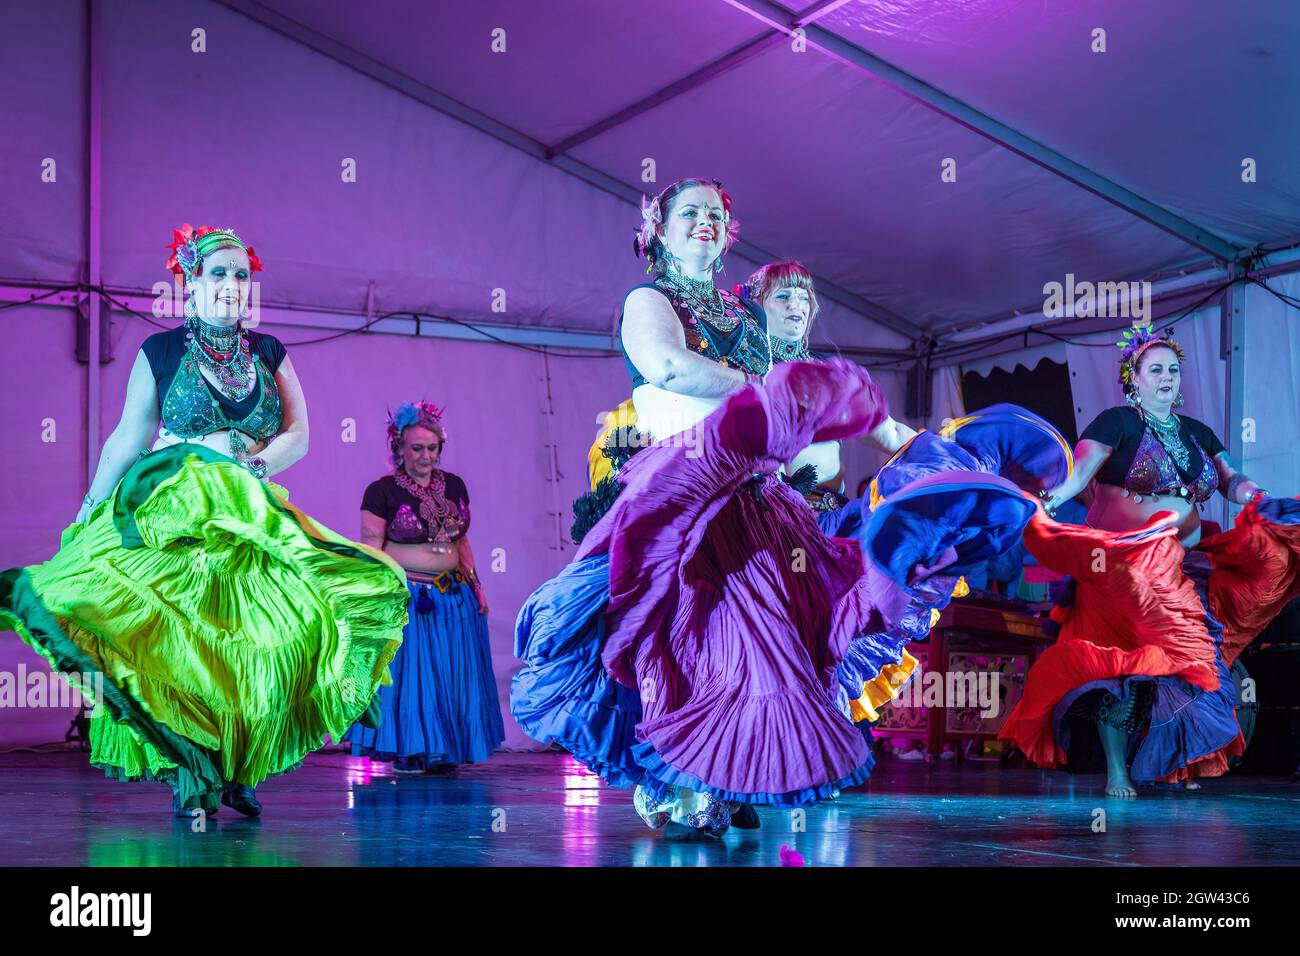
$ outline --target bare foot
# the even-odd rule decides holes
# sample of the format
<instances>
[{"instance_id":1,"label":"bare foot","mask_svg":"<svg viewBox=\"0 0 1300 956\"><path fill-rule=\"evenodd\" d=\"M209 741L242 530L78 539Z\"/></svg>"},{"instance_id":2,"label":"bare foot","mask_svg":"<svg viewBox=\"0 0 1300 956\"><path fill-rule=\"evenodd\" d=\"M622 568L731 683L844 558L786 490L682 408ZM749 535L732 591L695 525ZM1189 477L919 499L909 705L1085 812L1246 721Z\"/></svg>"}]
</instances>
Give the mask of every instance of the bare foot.
<instances>
[{"instance_id":1,"label":"bare foot","mask_svg":"<svg viewBox=\"0 0 1300 956\"><path fill-rule=\"evenodd\" d=\"M1201 785L1194 781L1187 781L1185 784L1185 789L1192 791L1201 789Z\"/></svg>"},{"instance_id":2,"label":"bare foot","mask_svg":"<svg viewBox=\"0 0 1300 956\"><path fill-rule=\"evenodd\" d=\"M1122 798L1135 798L1138 794L1127 774L1117 776L1108 776L1105 792L1107 796Z\"/></svg>"}]
</instances>

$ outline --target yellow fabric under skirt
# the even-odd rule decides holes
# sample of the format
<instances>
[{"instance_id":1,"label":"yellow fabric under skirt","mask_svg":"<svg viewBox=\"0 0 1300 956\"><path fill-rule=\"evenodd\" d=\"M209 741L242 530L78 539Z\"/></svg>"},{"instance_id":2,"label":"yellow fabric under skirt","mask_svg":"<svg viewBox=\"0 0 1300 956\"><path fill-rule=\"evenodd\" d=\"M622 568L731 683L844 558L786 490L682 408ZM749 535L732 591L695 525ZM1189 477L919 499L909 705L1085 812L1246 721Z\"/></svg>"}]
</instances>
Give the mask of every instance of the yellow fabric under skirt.
<instances>
[{"instance_id":1,"label":"yellow fabric under skirt","mask_svg":"<svg viewBox=\"0 0 1300 956\"><path fill-rule=\"evenodd\" d=\"M613 464L609 458L604 455L605 444L611 433L620 428L625 429L635 427L637 422L637 416L631 397L623 402L612 412L605 415L602 428L588 454L590 487L594 492L600 482L613 474Z\"/></svg>"},{"instance_id":2,"label":"yellow fabric under skirt","mask_svg":"<svg viewBox=\"0 0 1300 956\"><path fill-rule=\"evenodd\" d=\"M898 698L902 689L911 678L918 665L918 660L903 649L901 664L885 664L877 676L864 684L861 696L856 700L850 701L850 716L854 722L865 720L875 723L880 717L879 708L890 701Z\"/></svg>"}]
</instances>

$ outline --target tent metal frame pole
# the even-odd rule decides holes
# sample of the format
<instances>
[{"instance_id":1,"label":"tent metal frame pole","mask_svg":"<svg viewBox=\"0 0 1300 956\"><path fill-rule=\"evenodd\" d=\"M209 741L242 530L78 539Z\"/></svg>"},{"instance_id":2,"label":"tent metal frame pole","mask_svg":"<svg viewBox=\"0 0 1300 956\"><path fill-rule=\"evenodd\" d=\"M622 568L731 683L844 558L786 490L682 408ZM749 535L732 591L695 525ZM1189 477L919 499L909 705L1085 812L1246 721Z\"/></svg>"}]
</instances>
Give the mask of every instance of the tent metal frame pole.
<instances>
[{"instance_id":1,"label":"tent metal frame pole","mask_svg":"<svg viewBox=\"0 0 1300 956\"><path fill-rule=\"evenodd\" d=\"M549 154L553 156L567 153L579 145L675 98L689 92L755 58L784 40L787 34L775 29L768 29L697 70L655 91L633 104L603 118L549 147ZM851 0L820 0L795 18L792 25L804 26L842 6Z\"/></svg>"},{"instance_id":2,"label":"tent metal frame pole","mask_svg":"<svg viewBox=\"0 0 1300 956\"><path fill-rule=\"evenodd\" d=\"M402 73L252 0L215 0L220 4L294 41L527 154L639 208L643 193L638 189L564 154L553 154L545 144ZM875 323L915 341L924 334L920 326L825 279L815 276L819 293L824 297ZM779 258L742 240L732 246L736 253L761 263Z\"/></svg>"},{"instance_id":3,"label":"tent metal frame pole","mask_svg":"<svg viewBox=\"0 0 1300 956\"><path fill-rule=\"evenodd\" d=\"M690 74L655 91L638 101L589 125L548 148L548 159L564 154L580 145L720 76L761 55L784 39L784 35L772 29L759 35Z\"/></svg>"},{"instance_id":4,"label":"tent metal frame pole","mask_svg":"<svg viewBox=\"0 0 1300 956\"><path fill-rule=\"evenodd\" d=\"M802 26L809 45L846 64L873 75L924 105L1030 161L1225 262L1236 261L1247 252L1226 239L1127 189L880 58L835 33L816 25ZM771 0L721 0L727 4L782 32L791 33L798 16Z\"/></svg>"},{"instance_id":5,"label":"tent metal frame pole","mask_svg":"<svg viewBox=\"0 0 1300 956\"><path fill-rule=\"evenodd\" d=\"M88 113L86 275L89 285L99 286L102 276L102 79L103 61L101 20L102 0L87 0L85 9L87 36L87 107ZM86 376L85 487L89 488L95 474L100 448L101 395L102 391L101 358L101 298L98 291L87 292L88 357Z\"/></svg>"},{"instance_id":6,"label":"tent metal frame pole","mask_svg":"<svg viewBox=\"0 0 1300 956\"><path fill-rule=\"evenodd\" d=\"M375 320L373 297L368 296L365 309L308 306L263 302L259 306L260 320L272 326L327 332L354 332L360 335L385 334L475 342L486 344L522 345L581 351L607 352L617 358L617 348L610 333L561 327L498 325L476 320L466 320L461 325L454 317L423 315L415 332L411 310ZM83 293L75 288L48 294L67 285L57 281L20 280L0 278L0 304L28 304L41 307L76 310ZM842 347L814 342L811 347L816 351L834 351L863 360L910 359L915 355L910 349ZM150 316L158 296L154 292L135 289L107 288L104 292L136 312ZM131 315L127 311L102 297L105 314ZM155 318L180 321L181 314L174 306L172 312ZM550 358L561 361L567 356L550 351ZM362 318L368 327L357 328ZM488 338L477 329L494 337Z\"/></svg>"},{"instance_id":7,"label":"tent metal frame pole","mask_svg":"<svg viewBox=\"0 0 1300 956\"><path fill-rule=\"evenodd\" d=\"M1152 297L1152 304L1158 303L1169 297L1181 295L1183 289L1192 287L1203 288L1226 281L1230 271L1223 265L1206 261L1178 270L1169 270L1141 281L1150 281L1157 288ZM944 346L954 346L979 341L984 338L999 337L1015 332L1027 326L1008 325L1001 329L995 328L1001 323L1011 323L1035 314L1041 308L1041 302L1014 310L1013 314L964 323L944 331ZM1300 245L1292 244L1265 253L1277 259L1273 264L1252 269L1246 274L1248 278L1264 279L1276 275L1300 271ZM976 338L964 340L955 336L986 327L995 327L992 331ZM1047 323L1032 323L1038 328L1049 327Z\"/></svg>"},{"instance_id":8,"label":"tent metal frame pole","mask_svg":"<svg viewBox=\"0 0 1300 956\"><path fill-rule=\"evenodd\" d=\"M985 339L974 339L949 345L947 356L942 351L935 357L936 367L961 364L986 359L994 356L1014 353L1060 341L1047 333L1080 337L1123 329L1127 320L1116 317L1072 318L1067 317L998 333ZM1177 289L1152 298L1150 317L1155 325L1174 314L1188 309L1222 285L1226 277L1196 285ZM1212 308L1218 300L1217 296L1202 304L1201 309ZM999 342L1013 338L1017 340L1013 345L1001 346ZM957 352L962 353L953 359L950 355Z\"/></svg>"},{"instance_id":9,"label":"tent metal frame pole","mask_svg":"<svg viewBox=\"0 0 1300 956\"><path fill-rule=\"evenodd\" d=\"M1008 336L1029 328L1046 328L1065 323L1079 321L1081 317L1068 315L1050 319L1042 315L1043 300L1015 310L1011 315L961 325L944 333L941 347L950 349L990 339ZM1199 290L1204 292L1227 281L1228 272L1221 265L1151 283L1153 287L1150 304L1154 306L1174 297L1182 298L1187 290ZM1022 321L1034 317L1039 320L1030 322ZM1126 297L1119 300L1123 305L1128 301ZM971 335L978 330L981 334Z\"/></svg>"},{"instance_id":10,"label":"tent metal frame pole","mask_svg":"<svg viewBox=\"0 0 1300 956\"><path fill-rule=\"evenodd\" d=\"M1235 266L1233 283L1224 292L1221 304L1220 355L1225 363L1224 443L1233 462L1244 469L1245 445L1242 432L1245 415L1245 356L1248 284L1244 269ZM1230 520L1234 517L1236 505L1228 501L1225 507L1225 516Z\"/></svg>"}]
</instances>

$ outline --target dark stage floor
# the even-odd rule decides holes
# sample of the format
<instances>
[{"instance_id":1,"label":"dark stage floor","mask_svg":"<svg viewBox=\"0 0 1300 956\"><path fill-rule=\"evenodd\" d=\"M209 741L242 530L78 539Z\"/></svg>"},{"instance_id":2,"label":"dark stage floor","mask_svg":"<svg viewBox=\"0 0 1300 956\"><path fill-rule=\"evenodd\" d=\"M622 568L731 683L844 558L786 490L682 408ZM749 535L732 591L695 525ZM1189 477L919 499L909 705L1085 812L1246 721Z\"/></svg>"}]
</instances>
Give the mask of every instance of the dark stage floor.
<instances>
[{"instance_id":1,"label":"dark stage floor","mask_svg":"<svg viewBox=\"0 0 1300 956\"><path fill-rule=\"evenodd\" d=\"M169 792L162 784L117 784L89 768L82 753L0 754L0 862L9 865L178 865L749 866L780 865L782 844L792 847L812 866L1139 865L1300 865L1300 783L1238 774L1208 782L1200 793L1145 792L1135 802L1103 798L1100 779L976 764L926 766L883 757L869 786L808 810L804 832L794 832L790 813L761 807L762 829L729 833L721 845L671 844L643 825L631 809L629 792L606 788L565 755L499 754L488 763L444 777L393 776L386 766L338 753L316 754L298 772L266 782L258 791L266 811L260 820L246 820L225 807L200 834L169 814ZM1093 832L1096 809L1106 811L1106 832Z\"/></svg>"}]
</instances>

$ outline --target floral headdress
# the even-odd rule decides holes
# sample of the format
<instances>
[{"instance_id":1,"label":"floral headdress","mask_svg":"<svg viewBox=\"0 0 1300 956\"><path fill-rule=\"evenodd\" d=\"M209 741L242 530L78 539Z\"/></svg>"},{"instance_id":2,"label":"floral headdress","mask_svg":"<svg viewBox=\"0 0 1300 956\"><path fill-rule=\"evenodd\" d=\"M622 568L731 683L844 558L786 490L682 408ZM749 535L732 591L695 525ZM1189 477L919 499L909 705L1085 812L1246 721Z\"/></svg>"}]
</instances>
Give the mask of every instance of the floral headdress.
<instances>
[{"instance_id":1,"label":"floral headdress","mask_svg":"<svg viewBox=\"0 0 1300 956\"><path fill-rule=\"evenodd\" d=\"M172 252L165 266L178 275L183 275L188 282L199 272L204 256L220 248L234 246L244 250L249 258L251 272L262 271L263 267L253 247L245 243L231 230L205 226L194 228L188 222L173 231L173 241L166 246Z\"/></svg>"},{"instance_id":2,"label":"floral headdress","mask_svg":"<svg viewBox=\"0 0 1300 956\"><path fill-rule=\"evenodd\" d=\"M394 465L400 467L400 450L401 436L407 428L417 425L424 427L437 434L444 445L447 439L446 431L442 421L443 410L425 400L414 403L405 403L399 406L396 412L389 412L387 423L387 434Z\"/></svg>"},{"instance_id":3,"label":"floral headdress","mask_svg":"<svg viewBox=\"0 0 1300 956\"><path fill-rule=\"evenodd\" d=\"M1160 346L1172 349L1180 362L1184 361L1184 354L1180 346L1172 337L1172 329L1166 329L1159 333L1153 332L1149 319L1145 325L1136 325L1124 332L1121 340L1115 344L1123 350L1118 379L1126 394L1136 390L1135 377L1140 357L1152 347Z\"/></svg>"},{"instance_id":4,"label":"floral headdress","mask_svg":"<svg viewBox=\"0 0 1300 956\"><path fill-rule=\"evenodd\" d=\"M667 187L652 199L643 196L641 202L641 223L634 236L634 253L639 257L644 256L649 261L648 270L659 267L666 259L667 252L657 230L662 226L667 206L676 194L696 185L713 186L722 198L726 228L726 237L722 252L727 252L738 238L739 223L731 214L731 198L718 179L688 178L676 181ZM715 270L721 267L722 254L715 263Z\"/></svg>"}]
</instances>

